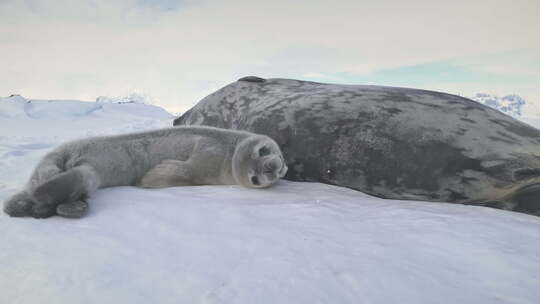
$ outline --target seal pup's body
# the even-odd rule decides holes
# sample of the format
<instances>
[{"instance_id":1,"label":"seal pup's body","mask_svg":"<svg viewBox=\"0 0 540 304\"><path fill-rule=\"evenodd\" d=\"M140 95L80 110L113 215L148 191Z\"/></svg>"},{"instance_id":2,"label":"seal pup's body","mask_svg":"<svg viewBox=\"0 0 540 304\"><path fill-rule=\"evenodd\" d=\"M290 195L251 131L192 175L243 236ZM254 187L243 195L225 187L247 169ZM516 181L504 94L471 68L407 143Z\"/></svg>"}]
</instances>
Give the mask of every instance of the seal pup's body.
<instances>
[{"instance_id":1,"label":"seal pup's body","mask_svg":"<svg viewBox=\"0 0 540 304\"><path fill-rule=\"evenodd\" d=\"M57 214L68 217L81 217L88 207L84 199L98 188L129 185L153 188L187 185L220 184L236 184L256 188L267 187L275 183L285 174L287 169L278 146L270 137L247 132L227 130L209 127L177 127L131 134L83 139L65 143L45 156L37 166L25 190L17 194L5 202L4 207L5 212L12 216L32 216L38 218L47 217Z\"/></svg>"}]
</instances>

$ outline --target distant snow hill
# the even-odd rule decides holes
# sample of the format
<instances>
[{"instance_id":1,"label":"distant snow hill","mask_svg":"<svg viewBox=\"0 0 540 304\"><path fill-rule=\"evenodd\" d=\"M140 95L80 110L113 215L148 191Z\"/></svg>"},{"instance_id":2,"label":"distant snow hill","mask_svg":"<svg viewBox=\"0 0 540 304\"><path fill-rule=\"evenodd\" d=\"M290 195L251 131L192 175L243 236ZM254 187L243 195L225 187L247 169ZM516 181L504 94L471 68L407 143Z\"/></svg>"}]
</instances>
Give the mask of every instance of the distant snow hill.
<instances>
[{"instance_id":1,"label":"distant snow hill","mask_svg":"<svg viewBox=\"0 0 540 304\"><path fill-rule=\"evenodd\" d=\"M27 99L19 95L13 95L9 97L0 98L0 118L33 119L57 119L74 120L92 118L119 118L119 114L132 118L135 117L143 117L155 119L164 118L170 118L172 115L162 108L145 103L138 99L132 101L128 98L110 98L101 96L97 98L96 102L90 102L75 100L41 100Z\"/></svg>"},{"instance_id":2,"label":"distant snow hill","mask_svg":"<svg viewBox=\"0 0 540 304\"><path fill-rule=\"evenodd\" d=\"M74 100L41 100L27 99L19 95L13 95L9 97L0 98L0 123L10 125L10 134L16 134L18 130L24 129L47 128L51 135L59 135L70 138L69 134L80 136L83 129L83 134L88 136L106 133L112 134L168 126L172 125L171 120L174 116L162 108L153 105L141 103L139 99L135 102L129 102L125 99L100 97L96 102L90 102Z\"/></svg>"},{"instance_id":3,"label":"distant snow hill","mask_svg":"<svg viewBox=\"0 0 540 304\"><path fill-rule=\"evenodd\" d=\"M521 97L514 94L501 97L492 94L482 93L478 93L471 98L471 99L481 103L498 110L509 115L516 117L522 116L522 108L526 105L526 101Z\"/></svg>"}]
</instances>

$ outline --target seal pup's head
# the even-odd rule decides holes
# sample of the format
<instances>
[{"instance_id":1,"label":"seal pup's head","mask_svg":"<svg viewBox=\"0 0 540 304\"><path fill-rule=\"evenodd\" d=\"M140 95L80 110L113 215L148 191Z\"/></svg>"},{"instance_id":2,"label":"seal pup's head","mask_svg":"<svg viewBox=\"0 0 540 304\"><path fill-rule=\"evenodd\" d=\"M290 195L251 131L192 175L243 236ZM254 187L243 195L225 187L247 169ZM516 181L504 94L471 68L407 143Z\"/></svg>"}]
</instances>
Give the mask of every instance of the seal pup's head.
<instances>
[{"instance_id":1,"label":"seal pup's head","mask_svg":"<svg viewBox=\"0 0 540 304\"><path fill-rule=\"evenodd\" d=\"M262 135L254 135L242 140L236 147L232 160L232 172L234 177L238 184L252 188L261 188L268 187L277 182L280 178L284 177L288 169L286 165L280 149L276 142L269 137Z\"/></svg>"}]
</instances>

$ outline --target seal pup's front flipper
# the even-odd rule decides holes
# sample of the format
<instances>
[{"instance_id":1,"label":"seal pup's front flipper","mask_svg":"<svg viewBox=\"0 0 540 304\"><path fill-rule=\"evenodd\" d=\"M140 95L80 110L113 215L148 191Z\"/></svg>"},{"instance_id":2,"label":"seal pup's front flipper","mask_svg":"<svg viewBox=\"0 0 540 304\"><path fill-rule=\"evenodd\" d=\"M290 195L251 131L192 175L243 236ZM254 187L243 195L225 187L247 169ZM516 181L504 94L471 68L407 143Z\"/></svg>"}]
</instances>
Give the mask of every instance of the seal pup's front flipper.
<instances>
[{"instance_id":1,"label":"seal pup's front flipper","mask_svg":"<svg viewBox=\"0 0 540 304\"><path fill-rule=\"evenodd\" d=\"M142 178L138 186L145 188L158 188L188 185L192 185L193 176L193 171L191 166L187 161L173 160L165 160L147 172Z\"/></svg>"}]
</instances>

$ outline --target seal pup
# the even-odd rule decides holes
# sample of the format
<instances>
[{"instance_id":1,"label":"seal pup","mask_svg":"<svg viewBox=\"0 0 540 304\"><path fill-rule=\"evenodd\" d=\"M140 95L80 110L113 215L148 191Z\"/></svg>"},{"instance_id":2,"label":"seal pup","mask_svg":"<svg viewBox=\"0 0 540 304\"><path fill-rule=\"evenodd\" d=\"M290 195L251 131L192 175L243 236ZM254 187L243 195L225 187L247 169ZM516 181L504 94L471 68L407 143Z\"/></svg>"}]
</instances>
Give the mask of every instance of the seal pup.
<instances>
[{"instance_id":1,"label":"seal pup","mask_svg":"<svg viewBox=\"0 0 540 304\"><path fill-rule=\"evenodd\" d=\"M239 129L267 135L277 141L289 167L285 180L322 182L355 189L381 198L435 201L482 205L540 215L540 131L505 114L466 98L438 92L415 89L378 86L328 84L289 79L267 79L250 76L230 84L207 96L192 108L174 121L174 125L205 125L233 129Z\"/></svg>"},{"instance_id":2,"label":"seal pup","mask_svg":"<svg viewBox=\"0 0 540 304\"><path fill-rule=\"evenodd\" d=\"M37 218L45 218L56 214L66 217L82 217L87 209L86 197L99 188L127 185L135 185L147 188L156 188L186 185L237 184L252 188L260 188L269 187L285 175L287 168L278 145L270 137L247 132L195 126L196 127L177 127L138 133L82 139L63 144L45 156L35 169L24 191L16 194L4 203L4 211L11 216L31 216Z\"/></svg>"}]
</instances>

